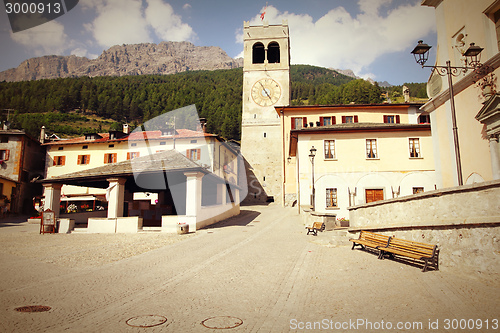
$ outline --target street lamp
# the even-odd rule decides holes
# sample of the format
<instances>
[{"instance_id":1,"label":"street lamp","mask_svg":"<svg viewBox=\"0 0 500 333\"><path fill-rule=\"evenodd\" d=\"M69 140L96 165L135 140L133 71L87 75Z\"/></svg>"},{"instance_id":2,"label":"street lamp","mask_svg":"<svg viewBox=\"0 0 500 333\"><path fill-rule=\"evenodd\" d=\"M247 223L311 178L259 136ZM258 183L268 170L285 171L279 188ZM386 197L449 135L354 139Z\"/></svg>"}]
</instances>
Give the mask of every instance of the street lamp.
<instances>
[{"instance_id":1,"label":"street lamp","mask_svg":"<svg viewBox=\"0 0 500 333\"><path fill-rule=\"evenodd\" d=\"M310 158L312 165L312 187L311 202L312 210L315 211L315 188L314 181L315 183L314 176L314 160L317 149L312 146L312 147L310 150L309 158Z\"/></svg>"},{"instance_id":2,"label":"street lamp","mask_svg":"<svg viewBox=\"0 0 500 333\"><path fill-rule=\"evenodd\" d=\"M452 66L449 60L446 61L446 66L425 66L431 46L424 43L421 39L412 52L417 63L423 67L432 68L432 73L435 72L441 76L448 76L449 95L451 110L453 135L454 141L458 180L458 185L463 185L463 181L459 146L458 135L458 130L456 120L456 116L452 78L452 75L456 77L466 72L470 69L475 71L488 69L480 63L480 54L483 49L471 43L469 48L463 54L466 58L465 66L460 67Z\"/></svg>"}]
</instances>

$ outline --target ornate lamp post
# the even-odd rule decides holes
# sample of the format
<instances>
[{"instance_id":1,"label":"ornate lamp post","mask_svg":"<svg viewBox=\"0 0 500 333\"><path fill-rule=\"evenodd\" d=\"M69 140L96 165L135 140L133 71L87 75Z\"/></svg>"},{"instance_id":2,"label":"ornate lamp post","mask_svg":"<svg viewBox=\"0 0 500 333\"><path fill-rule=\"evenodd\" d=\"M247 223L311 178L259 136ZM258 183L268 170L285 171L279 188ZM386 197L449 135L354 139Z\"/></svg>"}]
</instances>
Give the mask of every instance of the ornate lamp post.
<instances>
[{"instance_id":1,"label":"ornate lamp post","mask_svg":"<svg viewBox=\"0 0 500 333\"><path fill-rule=\"evenodd\" d=\"M480 71L487 75L488 69L480 63L480 54L483 49L471 43L469 48L463 54L466 58L466 65L461 67L451 66L450 60L446 61L446 66L425 66L425 64L428 59L428 52L431 47L420 40L412 52L417 63L423 67L432 68L432 72L435 72L441 76L448 76L449 95L451 110L453 136L454 140L456 165L457 165L458 184L463 186L463 181L461 164L457 125L456 120L456 116L452 78L452 75L456 77L466 72L470 69L478 72Z\"/></svg>"},{"instance_id":2,"label":"ornate lamp post","mask_svg":"<svg viewBox=\"0 0 500 333\"><path fill-rule=\"evenodd\" d=\"M310 158L312 165L312 185L311 202L312 210L315 211L315 190L314 167L314 160L317 149L312 146L312 147L310 150L309 158Z\"/></svg>"}]
</instances>

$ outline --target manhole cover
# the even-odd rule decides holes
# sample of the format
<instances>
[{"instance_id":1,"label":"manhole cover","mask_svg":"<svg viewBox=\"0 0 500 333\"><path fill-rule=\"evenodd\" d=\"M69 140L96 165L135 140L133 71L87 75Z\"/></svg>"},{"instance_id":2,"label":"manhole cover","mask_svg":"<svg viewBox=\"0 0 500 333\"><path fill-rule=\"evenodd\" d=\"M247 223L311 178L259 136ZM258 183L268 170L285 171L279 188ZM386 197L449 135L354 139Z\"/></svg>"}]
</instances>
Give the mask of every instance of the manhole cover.
<instances>
[{"instance_id":1,"label":"manhole cover","mask_svg":"<svg viewBox=\"0 0 500 333\"><path fill-rule=\"evenodd\" d=\"M243 321L240 319L235 317L227 316L218 316L216 317L212 317L204 320L201 324L206 327L208 328L215 329L229 329L237 327L241 325L242 325Z\"/></svg>"},{"instance_id":2,"label":"manhole cover","mask_svg":"<svg viewBox=\"0 0 500 333\"><path fill-rule=\"evenodd\" d=\"M48 306L38 305L32 305L30 306L25 306L16 308L15 310L19 312L45 312L50 310L52 308Z\"/></svg>"},{"instance_id":3,"label":"manhole cover","mask_svg":"<svg viewBox=\"0 0 500 333\"><path fill-rule=\"evenodd\" d=\"M143 316L139 316L131 318L126 321L126 324L132 327L151 327L158 326L164 324L167 320L167 318L163 316L157 315L145 315Z\"/></svg>"}]
</instances>

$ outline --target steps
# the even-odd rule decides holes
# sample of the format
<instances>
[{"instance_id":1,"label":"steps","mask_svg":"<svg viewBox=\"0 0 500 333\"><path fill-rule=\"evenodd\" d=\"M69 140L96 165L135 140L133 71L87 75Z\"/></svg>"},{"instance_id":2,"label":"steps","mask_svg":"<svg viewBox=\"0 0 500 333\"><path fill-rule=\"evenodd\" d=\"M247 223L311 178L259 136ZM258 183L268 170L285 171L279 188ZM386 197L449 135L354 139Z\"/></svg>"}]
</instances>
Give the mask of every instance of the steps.
<instances>
[{"instance_id":1,"label":"steps","mask_svg":"<svg viewBox=\"0 0 500 333\"><path fill-rule=\"evenodd\" d=\"M331 247L346 246L350 246L352 242L349 242L349 238L352 238L348 231L348 227L339 227L332 230L333 231L328 231L318 232L317 236L313 236L309 235L311 242L322 245Z\"/></svg>"}]
</instances>

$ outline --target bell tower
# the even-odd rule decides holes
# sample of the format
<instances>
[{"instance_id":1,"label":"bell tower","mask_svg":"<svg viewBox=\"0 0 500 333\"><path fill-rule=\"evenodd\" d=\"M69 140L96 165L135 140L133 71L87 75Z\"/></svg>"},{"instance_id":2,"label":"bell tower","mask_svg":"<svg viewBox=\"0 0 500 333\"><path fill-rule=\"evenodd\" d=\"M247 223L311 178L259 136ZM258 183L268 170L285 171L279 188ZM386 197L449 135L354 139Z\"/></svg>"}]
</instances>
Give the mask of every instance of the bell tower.
<instances>
[{"instance_id":1,"label":"bell tower","mask_svg":"<svg viewBox=\"0 0 500 333\"><path fill-rule=\"evenodd\" d=\"M244 22L244 57L243 80L242 121L242 130L241 151L247 162L248 195L245 201L251 203L265 202L270 197L281 203L282 181L282 162L283 158L280 119L275 110L275 106L290 106L290 59L289 30L287 21L283 21L281 25L269 25L265 20L261 26L250 26L249 22Z\"/></svg>"}]
</instances>

